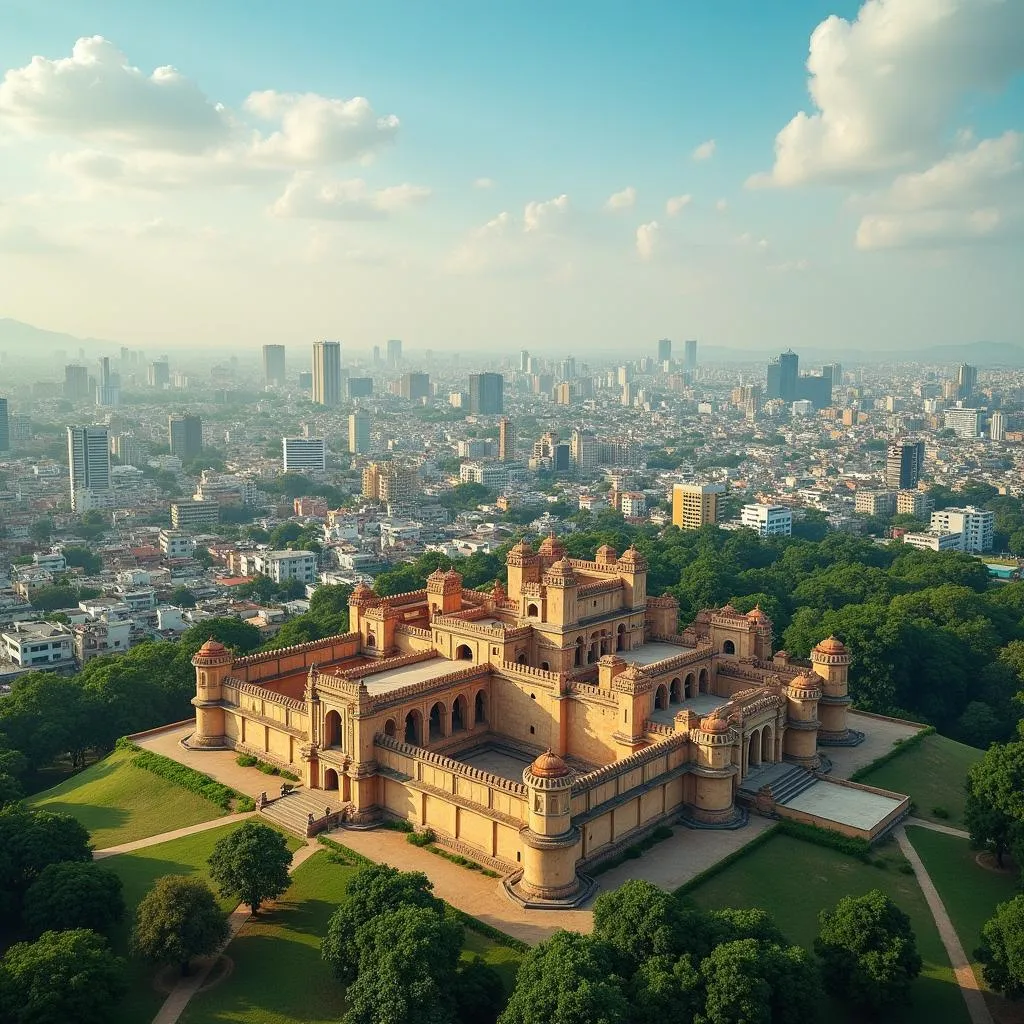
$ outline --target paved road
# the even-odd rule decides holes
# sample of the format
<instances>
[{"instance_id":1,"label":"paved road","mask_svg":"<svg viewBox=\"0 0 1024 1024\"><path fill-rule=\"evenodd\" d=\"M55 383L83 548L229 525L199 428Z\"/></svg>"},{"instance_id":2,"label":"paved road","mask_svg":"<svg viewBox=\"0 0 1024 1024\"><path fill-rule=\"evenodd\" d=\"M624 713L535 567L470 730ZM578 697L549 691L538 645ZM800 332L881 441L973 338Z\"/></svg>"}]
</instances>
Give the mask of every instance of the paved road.
<instances>
[{"instance_id":1,"label":"paved road","mask_svg":"<svg viewBox=\"0 0 1024 1024\"><path fill-rule=\"evenodd\" d=\"M923 862L907 837L903 827L896 830L896 839L901 851L913 867L919 884L931 911L954 972L973 1024L994 1024L993 1020L976 977L937 890L928 873Z\"/></svg>"},{"instance_id":2,"label":"paved road","mask_svg":"<svg viewBox=\"0 0 1024 1024\"><path fill-rule=\"evenodd\" d=\"M970 839L969 832L950 826L911 816L905 822L906 825L920 827L964 839Z\"/></svg>"},{"instance_id":3,"label":"paved road","mask_svg":"<svg viewBox=\"0 0 1024 1024\"><path fill-rule=\"evenodd\" d=\"M223 816L204 822L181 828L138 840L95 851L92 856L96 860L134 851L182 837L205 831L244 820L257 812L245 812Z\"/></svg>"}]
</instances>

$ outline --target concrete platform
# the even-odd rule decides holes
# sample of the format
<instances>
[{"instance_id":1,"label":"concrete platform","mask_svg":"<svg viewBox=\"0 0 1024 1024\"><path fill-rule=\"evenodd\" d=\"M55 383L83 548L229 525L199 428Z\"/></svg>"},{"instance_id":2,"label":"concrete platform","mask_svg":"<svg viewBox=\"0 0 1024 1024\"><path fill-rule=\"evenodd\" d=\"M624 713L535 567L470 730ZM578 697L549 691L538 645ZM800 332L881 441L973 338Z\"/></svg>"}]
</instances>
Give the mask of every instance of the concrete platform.
<instances>
[{"instance_id":1,"label":"concrete platform","mask_svg":"<svg viewBox=\"0 0 1024 1024\"><path fill-rule=\"evenodd\" d=\"M522 782L524 769L530 765L533 759L525 755L515 754L507 750L487 746L456 757L458 761L469 766L518 783Z\"/></svg>"},{"instance_id":2,"label":"concrete platform","mask_svg":"<svg viewBox=\"0 0 1024 1024\"><path fill-rule=\"evenodd\" d=\"M889 815L896 811L902 801L878 794L831 783L820 779L812 786L785 802L785 807L859 829L870 834Z\"/></svg>"},{"instance_id":3,"label":"concrete platform","mask_svg":"<svg viewBox=\"0 0 1024 1024\"><path fill-rule=\"evenodd\" d=\"M693 650L693 648L666 643L653 641L629 650L614 652L628 662L634 662L642 666L652 665L687 652ZM681 669L681 677L686 675ZM691 668L685 671L696 671Z\"/></svg>"},{"instance_id":4,"label":"concrete platform","mask_svg":"<svg viewBox=\"0 0 1024 1024\"><path fill-rule=\"evenodd\" d=\"M371 696L383 695L406 686L443 676L467 667L470 663L463 661L450 661L441 657L425 660L425 661L386 671L376 675L368 675L360 679L366 686L367 690Z\"/></svg>"}]
</instances>

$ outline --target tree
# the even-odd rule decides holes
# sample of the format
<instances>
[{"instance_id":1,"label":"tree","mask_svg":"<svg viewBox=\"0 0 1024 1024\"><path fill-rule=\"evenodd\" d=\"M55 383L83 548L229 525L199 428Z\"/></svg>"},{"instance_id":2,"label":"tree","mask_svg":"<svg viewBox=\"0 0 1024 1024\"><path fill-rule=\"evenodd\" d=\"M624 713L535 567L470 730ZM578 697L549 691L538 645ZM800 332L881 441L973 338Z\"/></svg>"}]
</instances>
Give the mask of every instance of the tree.
<instances>
[{"instance_id":1,"label":"tree","mask_svg":"<svg viewBox=\"0 0 1024 1024\"><path fill-rule=\"evenodd\" d=\"M85 928L65 931L46 931L35 942L13 944L0 962L0 1018L13 1024L104 1024L114 1016L114 1008L127 990L124 961L112 953L103 937Z\"/></svg>"},{"instance_id":2,"label":"tree","mask_svg":"<svg viewBox=\"0 0 1024 1024\"><path fill-rule=\"evenodd\" d=\"M103 559L88 548L76 546L67 546L62 548L62 554L68 566L81 568L89 575L96 575L103 569Z\"/></svg>"},{"instance_id":3,"label":"tree","mask_svg":"<svg viewBox=\"0 0 1024 1024\"><path fill-rule=\"evenodd\" d=\"M664 1024L669 1021L692 1021L703 1010L705 1002L703 982L691 956L685 955L677 959L665 955L651 957L641 963L631 981L632 1020L637 1024Z\"/></svg>"},{"instance_id":4,"label":"tree","mask_svg":"<svg viewBox=\"0 0 1024 1024\"><path fill-rule=\"evenodd\" d=\"M29 933L36 937L49 930L68 930L83 928L106 935L123 918L125 908L120 877L115 873L92 862L66 861L49 865L41 871L25 894L23 904L23 922Z\"/></svg>"},{"instance_id":5,"label":"tree","mask_svg":"<svg viewBox=\"0 0 1024 1024\"><path fill-rule=\"evenodd\" d=\"M224 616L212 618L192 626L183 633L179 641L182 650L187 651L190 658L208 639L213 638L233 650L238 655L250 654L259 647L262 638L258 628L237 618Z\"/></svg>"},{"instance_id":6,"label":"tree","mask_svg":"<svg viewBox=\"0 0 1024 1024\"><path fill-rule=\"evenodd\" d=\"M1024 998L1024 895L1019 895L997 906L994 915L984 926L982 932L982 943L976 954L981 963L984 976L987 983L1010 999Z\"/></svg>"},{"instance_id":7,"label":"tree","mask_svg":"<svg viewBox=\"0 0 1024 1024\"><path fill-rule=\"evenodd\" d=\"M995 856L997 864L1001 867L1003 856L1024 833L1024 740L1005 744L993 744L980 761L971 766L968 772L965 820L974 846L988 848Z\"/></svg>"},{"instance_id":8,"label":"tree","mask_svg":"<svg viewBox=\"0 0 1024 1024\"><path fill-rule=\"evenodd\" d=\"M617 954L613 948L599 938L566 931L557 931L549 939L530 950L524 957L518 973L516 987L505 1010L499 1019L500 1024L627 1024L633 1020L623 978L616 973Z\"/></svg>"},{"instance_id":9,"label":"tree","mask_svg":"<svg viewBox=\"0 0 1024 1024\"><path fill-rule=\"evenodd\" d=\"M257 914L262 903L276 898L287 889L290 883L289 872L292 857L283 834L266 824L249 819L232 832L217 842L208 861L212 881L219 886L221 894L236 896L251 909L252 914Z\"/></svg>"},{"instance_id":10,"label":"tree","mask_svg":"<svg viewBox=\"0 0 1024 1024\"><path fill-rule=\"evenodd\" d=\"M50 542L54 527L53 521L48 518L41 518L33 523L29 530L29 534L32 540L38 544L45 544Z\"/></svg>"},{"instance_id":11,"label":"tree","mask_svg":"<svg viewBox=\"0 0 1024 1024\"><path fill-rule=\"evenodd\" d=\"M328 930L321 947L322 957L331 967L338 980L347 985L355 980L359 956L357 933L362 926L376 917L398 906L415 906L443 913L443 903L431 894L432 884L423 872L402 872L386 864L373 864L362 869L350 880L346 893L346 898L330 918Z\"/></svg>"},{"instance_id":12,"label":"tree","mask_svg":"<svg viewBox=\"0 0 1024 1024\"><path fill-rule=\"evenodd\" d=\"M169 598L169 604L182 608L192 608L196 607L197 602L192 590L186 586L179 586L173 590Z\"/></svg>"},{"instance_id":13,"label":"tree","mask_svg":"<svg viewBox=\"0 0 1024 1024\"><path fill-rule=\"evenodd\" d=\"M907 1000L911 983L920 972L922 963L908 916L884 893L876 889L862 896L842 898L833 911L822 911L819 917L820 931L815 943L815 951L821 960L824 985L829 993L856 1006L875 1012Z\"/></svg>"},{"instance_id":14,"label":"tree","mask_svg":"<svg viewBox=\"0 0 1024 1024\"><path fill-rule=\"evenodd\" d=\"M479 956L473 955L459 965L454 988L454 996L456 1004L456 1015L461 1024L496 1024L507 1000L501 976Z\"/></svg>"},{"instance_id":15,"label":"tree","mask_svg":"<svg viewBox=\"0 0 1024 1024\"><path fill-rule=\"evenodd\" d=\"M158 963L180 965L182 975L187 975L192 957L213 955L229 936L227 920L209 887L199 879L175 875L168 875L157 879L138 906L132 940L133 951L144 959Z\"/></svg>"}]
</instances>

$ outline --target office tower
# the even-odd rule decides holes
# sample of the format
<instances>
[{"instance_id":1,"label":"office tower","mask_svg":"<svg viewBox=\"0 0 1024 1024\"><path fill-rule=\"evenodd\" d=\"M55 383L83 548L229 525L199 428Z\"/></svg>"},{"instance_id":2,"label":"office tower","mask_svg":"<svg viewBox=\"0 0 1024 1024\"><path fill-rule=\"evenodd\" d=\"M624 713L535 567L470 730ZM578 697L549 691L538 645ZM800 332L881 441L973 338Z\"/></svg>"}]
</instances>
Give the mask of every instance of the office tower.
<instances>
[{"instance_id":1,"label":"office tower","mask_svg":"<svg viewBox=\"0 0 1024 1024\"><path fill-rule=\"evenodd\" d=\"M346 393L348 398L352 399L372 396L373 392L373 377L349 377L346 381Z\"/></svg>"},{"instance_id":2,"label":"office tower","mask_svg":"<svg viewBox=\"0 0 1024 1024\"><path fill-rule=\"evenodd\" d=\"M626 364L617 368L617 382L620 387L632 381L632 368Z\"/></svg>"},{"instance_id":3,"label":"office tower","mask_svg":"<svg viewBox=\"0 0 1024 1024\"><path fill-rule=\"evenodd\" d=\"M7 398L0 397L0 451L10 451L10 430L8 404Z\"/></svg>"},{"instance_id":4,"label":"office tower","mask_svg":"<svg viewBox=\"0 0 1024 1024\"><path fill-rule=\"evenodd\" d=\"M575 358L569 357L559 362L558 372L559 376L566 380L572 381L577 375Z\"/></svg>"},{"instance_id":5,"label":"office tower","mask_svg":"<svg viewBox=\"0 0 1024 1024\"><path fill-rule=\"evenodd\" d=\"M766 384L765 393L768 400L775 400L781 398L781 367L777 359L773 359L768 362L766 377Z\"/></svg>"},{"instance_id":6,"label":"office tower","mask_svg":"<svg viewBox=\"0 0 1024 1024\"><path fill-rule=\"evenodd\" d=\"M697 340L693 339L687 339L684 344L684 371L692 371L696 369L697 365Z\"/></svg>"},{"instance_id":7,"label":"office tower","mask_svg":"<svg viewBox=\"0 0 1024 1024\"><path fill-rule=\"evenodd\" d=\"M167 360L153 361L148 367L147 376L147 381L149 386L157 390L163 390L168 388L170 383L170 376L169 365Z\"/></svg>"},{"instance_id":8,"label":"office tower","mask_svg":"<svg viewBox=\"0 0 1024 1024\"><path fill-rule=\"evenodd\" d=\"M82 512L103 505L103 496L111 491L111 472L109 435L107 426L67 427L70 486L73 511Z\"/></svg>"},{"instance_id":9,"label":"office tower","mask_svg":"<svg viewBox=\"0 0 1024 1024\"><path fill-rule=\"evenodd\" d=\"M885 478L887 487L899 490L912 490L916 488L922 472L925 452L923 441L905 441L891 444L887 447Z\"/></svg>"},{"instance_id":10,"label":"office tower","mask_svg":"<svg viewBox=\"0 0 1024 1024\"><path fill-rule=\"evenodd\" d=\"M341 343L332 341L321 341L313 344L313 369L312 373L313 401L318 404L330 407L340 404L342 391L341 384Z\"/></svg>"},{"instance_id":11,"label":"office tower","mask_svg":"<svg viewBox=\"0 0 1024 1024\"><path fill-rule=\"evenodd\" d=\"M672 339L664 338L657 341L657 361L660 365L671 361L672 355Z\"/></svg>"},{"instance_id":12,"label":"office tower","mask_svg":"<svg viewBox=\"0 0 1024 1024\"><path fill-rule=\"evenodd\" d=\"M100 361L100 375L96 390L96 405L108 408L119 406L120 376L110 370L110 357L102 357Z\"/></svg>"},{"instance_id":13,"label":"office tower","mask_svg":"<svg viewBox=\"0 0 1024 1024\"><path fill-rule=\"evenodd\" d=\"M298 388L302 391L311 391L313 384L313 375L311 371L300 371L297 377Z\"/></svg>"},{"instance_id":14,"label":"office tower","mask_svg":"<svg viewBox=\"0 0 1024 1024\"><path fill-rule=\"evenodd\" d=\"M599 462L599 448L596 435L589 431L574 428L570 437L570 455L572 462L578 471L589 472L596 470Z\"/></svg>"},{"instance_id":15,"label":"office tower","mask_svg":"<svg viewBox=\"0 0 1024 1024\"><path fill-rule=\"evenodd\" d=\"M72 401L78 401L88 399L90 392L89 377L87 367L75 364L65 366L64 397Z\"/></svg>"},{"instance_id":16,"label":"office tower","mask_svg":"<svg viewBox=\"0 0 1024 1024\"><path fill-rule=\"evenodd\" d=\"M520 355L520 372L525 373L530 372L530 353L526 350L521 350Z\"/></svg>"},{"instance_id":17,"label":"office tower","mask_svg":"<svg viewBox=\"0 0 1024 1024\"><path fill-rule=\"evenodd\" d=\"M843 382L843 372L842 365L837 362L826 364L822 367L822 374L830 378L832 387L836 388L841 386Z\"/></svg>"},{"instance_id":18,"label":"office tower","mask_svg":"<svg viewBox=\"0 0 1024 1024\"><path fill-rule=\"evenodd\" d=\"M131 434L118 434L111 437L111 452L119 461L123 465L129 465L139 467L145 466L149 459L151 452L150 444L140 440Z\"/></svg>"},{"instance_id":19,"label":"office tower","mask_svg":"<svg viewBox=\"0 0 1024 1024\"><path fill-rule=\"evenodd\" d=\"M725 486L720 484L676 484L673 489L672 516L672 524L682 529L696 529L717 522L719 511L719 496L725 492Z\"/></svg>"},{"instance_id":20,"label":"office tower","mask_svg":"<svg viewBox=\"0 0 1024 1024\"><path fill-rule=\"evenodd\" d=\"M499 459L504 462L513 461L515 458L516 442L516 429L514 423L506 417L499 422Z\"/></svg>"},{"instance_id":21,"label":"office tower","mask_svg":"<svg viewBox=\"0 0 1024 1024\"><path fill-rule=\"evenodd\" d=\"M286 363L285 346L280 344L265 344L262 349L264 380L266 385L282 387L286 380Z\"/></svg>"},{"instance_id":22,"label":"office tower","mask_svg":"<svg viewBox=\"0 0 1024 1024\"><path fill-rule=\"evenodd\" d=\"M960 407L944 410L944 428L953 430L956 436L963 438L975 438L980 436L980 415L979 410L972 408L965 408Z\"/></svg>"},{"instance_id":23,"label":"office tower","mask_svg":"<svg viewBox=\"0 0 1024 1024\"><path fill-rule=\"evenodd\" d=\"M193 415L183 415L177 416L171 415L168 420L168 439L171 455L176 456L185 461L195 458L202 451L202 423L200 417Z\"/></svg>"},{"instance_id":24,"label":"office tower","mask_svg":"<svg viewBox=\"0 0 1024 1024\"><path fill-rule=\"evenodd\" d=\"M397 367L400 363L402 359L402 341L399 339L388 339L386 347L387 366L393 367Z\"/></svg>"},{"instance_id":25,"label":"office tower","mask_svg":"<svg viewBox=\"0 0 1024 1024\"><path fill-rule=\"evenodd\" d=\"M994 441L1004 441L1006 432L1006 417L1004 413L1000 411L996 411L992 413L990 425L990 439Z\"/></svg>"},{"instance_id":26,"label":"office tower","mask_svg":"<svg viewBox=\"0 0 1024 1024\"><path fill-rule=\"evenodd\" d=\"M371 418L366 412L356 412L349 415L348 420L349 436L348 449L351 454L366 454L371 448Z\"/></svg>"},{"instance_id":27,"label":"office tower","mask_svg":"<svg viewBox=\"0 0 1024 1024\"><path fill-rule=\"evenodd\" d=\"M790 349L779 356L780 376L780 397L787 402L792 402L798 398L799 356Z\"/></svg>"},{"instance_id":28,"label":"office tower","mask_svg":"<svg viewBox=\"0 0 1024 1024\"><path fill-rule=\"evenodd\" d=\"M309 473L307 472L321 473L326 470L326 446L323 438L300 437L286 437L282 439L283 463L283 471L288 472Z\"/></svg>"},{"instance_id":29,"label":"office tower","mask_svg":"<svg viewBox=\"0 0 1024 1024\"><path fill-rule=\"evenodd\" d=\"M746 420L751 421L756 419L760 411L761 401L761 390L759 385L748 384L740 386L739 402L739 406L742 410Z\"/></svg>"},{"instance_id":30,"label":"office tower","mask_svg":"<svg viewBox=\"0 0 1024 1024\"><path fill-rule=\"evenodd\" d=\"M430 378L428 373L412 372L403 375L400 382L400 394L402 398L414 402L420 402L430 396Z\"/></svg>"},{"instance_id":31,"label":"office tower","mask_svg":"<svg viewBox=\"0 0 1024 1024\"><path fill-rule=\"evenodd\" d=\"M574 395L573 384L567 381L556 384L553 393L555 404L563 406L571 406Z\"/></svg>"},{"instance_id":32,"label":"office tower","mask_svg":"<svg viewBox=\"0 0 1024 1024\"><path fill-rule=\"evenodd\" d=\"M380 365L381 361L381 351L379 345L374 345L372 351L372 362L375 367Z\"/></svg>"},{"instance_id":33,"label":"office tower","mask_svg":"<svg viewBox=\"0 0 1024 1024\"><path fill-rule=\"evenodd\" d=\"M502 375L497 373L470 374L469 380L470 412L475 415L501 415L503 411L503 394L504 380Z\"/></svg>"},{"instance_id":34,"label":"office tower","mask_svg":"<svg viewBox=\"0 0 1024 1024\"><path fill-rule=\"evenodd\" d=\"M566 442L559 442L552 447L552 469L556 472L567 472L571 466L571 453L570 444Z\"/></svg>"},{"instance_id":35,"label":"office tower","mask_svg":"<svg viewBox=\"0 0 1024 1024\"><path fill-rule=\"evenodd\" d=\"M977 367L964 363L959 366L957 374L957 379L956 383L957 387L956 396L959 401L966 401L975 393L977 382Z\"/></svg>"}]
</instances>

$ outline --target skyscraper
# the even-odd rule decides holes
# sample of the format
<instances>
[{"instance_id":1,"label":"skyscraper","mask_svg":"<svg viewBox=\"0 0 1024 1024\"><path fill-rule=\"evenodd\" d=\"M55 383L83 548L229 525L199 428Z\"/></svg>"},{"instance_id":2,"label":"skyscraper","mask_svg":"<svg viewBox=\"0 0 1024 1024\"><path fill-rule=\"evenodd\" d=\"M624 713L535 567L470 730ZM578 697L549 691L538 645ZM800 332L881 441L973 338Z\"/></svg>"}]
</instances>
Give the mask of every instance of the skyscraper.
<instances>
[{"instance_id":1,"label":"skyscraper","mask_svg":"<svg viewBox=\"0 0 1024 1024\"><path fill-rule=\"evenodd\" d=\"M0 397L0 451L10 451L10 430L9 421L8 402L7 398Z\"/></svg>"},{"instance_id":2,"label":"skyscraper","mask_svg":"<svg viewBox=\"0 0 1024 1024\"><path fill-rule=\"evenodd\" d=\"M693 339L687 339L684 344L684 371L692 371L696 369L697 365L697 340Z\"/></svg>"},{"instance_id":3,"label":"skyscraper","mask_svg":"<svg viewBox=\"0 0 1024 1024\"><path fill-rule=\"evenodd\" d=\"M283 471L304 473L308 472L321 473L326 470L326 446L323 438L300 437L282 438L283 464Z\"/></svg>"},{"instance_id":4,"label":"skyscraper","mask_svg":"<svg viewBox=\"0 0 1024 1024\"><path fill-rule=\"evenodd\" d=\"M89 378L87 366L72 364L65 367L64 397L71 401L86 400L89 396Z\"/></svg>"},{"instance_id":5,"label":"skyscraper","mask_svg":"<svg viewBox=\"0 0 1024 1024\"><path fill-rule=\"evenodd\" d=\"M469 380L470 410L473 415L500 415L503 411L503 392L504 380L502 375L497 373L470 374Z\"/></svg>"},{"instance_id":6,"label":"skyscraper","mask_svg":"<svg viewBox=\"0 0 1024 1024\"><path fill-rule=\"evenodd\" d=\"M366 412L354 412L348 418L349 436L348 449L351 454L366 454L371 448L371 418Z\"/></svg>"},{"instance_id":7,"label":"skyscraper","mask_svg":"<svg viewBox=\"0 0 1024 1024\"><path fill-rule=\"evenodd\" d=\"M170 385L170 378L169 365L166 360L159 360L151 363L148 369L148 373L147 377L149 386L157 390L164 390Z\"/></svg>"},{"instance_id":8,"label":"skyscraper","mask_svg":"<svg viewBox=\"0 0 1024 1024\"><path fill-rule=\"evenodd\" d=\"M200 417L193 415L171 415L168 420L168 441L171 455L176 456L185 461L195 458L202 451L202 423Z\"/></svg>"},{"instance_id":9,"label":"skyscraper","mask_svg":"<svg viewBox=\"0 0 1024 1024\"><path fill-rule=\"evenodd\" d=\"M520 355L520 372L525 373L530 372L530 353L526 350L521 350Z\"/></svg>"},{"instance_id":10,"label":"skyscraper","mask_svg":"<svg viewBox=\"0 0 1024 1024\"><path fill-rule=\"evenodd\" d=\"M100 362L100 374L96 389L96 405L109 408L119 406L120 376L110 370L110 357L101 357Z\"/></svg>"},{"instance_id":11,"label":"skyscraper","mask_svg":"<svg viewBox=\"0 0 1024 1024\"><path fill-rule=\"evenodd\" d=\"M265 344L262 349L264 378L266 384L272 386L282 386L286 379L286 367L285 346L280 344Z\"/></svg>"},{"instance_id":12,"label":"skyscraper","mask_svg":"<svg viewBox=\"0 0 1024 1024\"><path fill-rule=\"evenodd\" d=\"M592 432L574 428L570 436L570 452L571 460L578 471L588 472L597 469L599 458L599 448L597 438Z\"/></svg>"},{"instance_id":13,"label":"skyscraper","mask_svg":"<svg viewBox=\"0 0 1024 1024\"><path fill-rule=\"evenodd\" d=\"M499 459L504 462L513 461L515 458L516 440L516 427L507 417L503 417L499 424Z\"/></svg>"},{"instance_id":14,"label":"skyscraper","mask_svg":"<svg viewBox=\"0 0 1024 1024\"><path fill-rule=\"evenodd\" d=\"M698 529L705 525L714 524L718 518L719 496L725 492L725 486L720 484L676 484L673 489L673 506L672 523L682 529Z\"/></svg>"},{"instance_id":15,"label":"skyscraper","mask_svg":"<svg viewBox=\"0 0 1024 1024\"><path fill-rule=\"evenodd\" d=\"M780 396L785 402L791 402L797 399L799 371L799 356L791 350L786 351L779 356L780 376L779 382Z\"/></svg>"},{"instance_id":16,"label":"skyscraper","mask_svg":"<svg viewBox=\"0 0 1024 1024\"><path fill-rule=\"evenodd\" d=\"M342 391L341 382L341 343L334 341L321 341L313 344L313 402L331 407L340 404Z\"/></svg>"},{"instance_id":17,"label":"skyscraper","mask_svg":"<svg viewBox=\"0 0 1024 1024\"><path fill-rule=\"evenodd\" d=\"M963 401L970 399L976 389L977 381L977 367L964 363L959 366L957 374L957 396L958 400Z\"/></svg>"},{"instance_id":18,"label":"skyscraper","mask_svg":"<svg viewBox=\"0 0 1024 1024\"><path fill-rule=\"evenodd\" d=\"M994 441L1004 441L1006 430L1006 417L1004 413L999 410L992 412L990 424L990 439Z\"/></svg>"},{"instance_id":19,"label":"skyscraper","mask_svg":"<svg viewBox=\"0 0 1024 1024\"><path fill-rule=\"evenodd\" d=\"M658 341L657 346L657 362L661 364L671 361L672 355L672 339L664 338ZM691 344L687 341L687 345Z\"/></svg>"},{"instance_id":20,"label":"skyscraper","mask_svg":"<svg viewBox=\"0 0 1024 1024\"><path fill-rule=\"evenodd\" d=\"M402 357L402 341L399 339L389 339L387 342L386 352L387 364L391 367L396 367L400 364Z\"/></svg>"},{"instance_id":21,"label":"skyscraper","mask_svg":"<svg viewBox=\"0 0 1024 1024\"><path fill-rule=\"evenodd\" d=\"M99 425L84 427L67 427L71 498L73 510L80 512L103 505L102 498L111 490L110 449L108 427Z\"/></svg>"},{"instance_id":22,"label":"skyscraper","mask_svg":"<svg viewBox=\"0 0 1024 1024\"><path fill-rule=\"evenodd\" d=\"M923 441L905 441L891 444L887 448L885 476L887 487L899 490L911 490L916 488L922 472L925 450Z\"/></svg>"},{"instance_id":23,"label":"skyscraper","mask_svg":"<svg viewBox=\"0 0 1024 1024\"><path fill-rule=\"evenodd\" d=\"M418 372L405 373L401 378L399 390L401 397L413 402L419 402L428 397L430 393L430 381L429 374Z\"/></svg>"}]
</instances>

